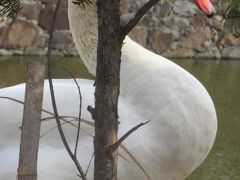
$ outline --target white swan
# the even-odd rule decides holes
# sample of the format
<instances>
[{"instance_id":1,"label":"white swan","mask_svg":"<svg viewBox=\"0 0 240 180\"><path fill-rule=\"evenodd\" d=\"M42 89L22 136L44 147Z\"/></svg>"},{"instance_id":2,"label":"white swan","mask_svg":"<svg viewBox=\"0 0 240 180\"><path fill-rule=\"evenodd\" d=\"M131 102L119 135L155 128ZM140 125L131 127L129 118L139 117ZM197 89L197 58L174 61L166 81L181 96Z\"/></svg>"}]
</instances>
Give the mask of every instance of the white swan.
<instances>
[{"instance_id":1,"label":"white swan","mask_svg":"<svg viewBox=\"0 0 240 180\"><path fill-rule=\"evenodd\" d=\"M121 92L119 102L119 107L120 135L139 123L148 120L152 121L137 131L127 139L124 143L138 160L153 180L180 180L184 179L203 162L212 147L216 135L217 125L217 120L214 106L210 97L202 84L186 71L172 62L145 49L127 37L122 48L121 81ZM16 121L21 115L22 107L10 101L0 99L0 161L5 163L0 163L0 179L13 179L16 175L17 160L18 154L19 134L18 127L21 123ZM86 7L86 11L83 11L69 1L69 14L70 26L76 47L89 71L95 75L96 59L97 29L96 7L94 3ZM45 180L64 179L77 179L75 167L68 156L57 135L57 131L55 129L41 139L39 158L39 179ZM78 116L78 94L73 80L54 80L59 111L61 115ZM147 179L136 166L132 165L120 158L119 161L119 179ZM93 105L93 81L87 80L79 80L81 87L83 99L83 118L90 119L90 115L86 110L87 105ZM82 130L79 152L80 163L86 168L93 151L92 144L92 137L85 135ZM24 89L24 83L16 86L5 88L0 90L0 96L10 96L19 99L23 99ZM44 109L51 109L49 94L48 86L45 82ZM214 11L211 4L206 11L206 7L201 5L202 2L209 2L208 0L196 1L201 9L210 16ZM70 142L74 145L74 138L73 127L69 126L64 126ZM42 132L45 132L49 127L54 126L54 122L50 121L43 123ZM92 128L83 124L84 130L92 132ZM90 180L92 178L92 168L89 173Z\"/></svg>"}]
</instances>

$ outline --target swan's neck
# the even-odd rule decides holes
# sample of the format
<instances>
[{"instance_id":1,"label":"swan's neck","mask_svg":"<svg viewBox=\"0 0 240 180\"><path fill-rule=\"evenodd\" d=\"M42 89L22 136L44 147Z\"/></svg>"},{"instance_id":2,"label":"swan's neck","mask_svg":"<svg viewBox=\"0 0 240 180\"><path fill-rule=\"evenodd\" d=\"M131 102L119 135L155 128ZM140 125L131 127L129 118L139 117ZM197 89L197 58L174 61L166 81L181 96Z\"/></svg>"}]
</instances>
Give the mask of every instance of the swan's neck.
<instances>
[{"instance_id":1,"label":"swan's neck","mask_svg":"<svg viewBox=\"0 0 240 180\"><path fill-rule=\"evenodd\" d=\"M74 42L80 56L88 70L91 74L96 75L97 49L98 28L97 21L97 10L96 3L94 3L87 5L85 11L72 3L72 0L68 0L69 4L68 5L68 12L70 28L72 33ZM124 87L129 87L127 85L132 77L136 77L147 71L146 67L149 65L149 59L156 59L155 55L139 45L133 41L128 37L126 37L122 48L121 65L121 95L125 94L125 90ZM132 86L138 86L139 82L132 81ZM151 71L152 68L148 69ZM132 93L136 94L135 92Z\"/></svg>"},{"instance_id":2,"label":"swan's neck","mask_svg":"<svg viewBox=\"0 0 240 180\"><path fill-rule=\"evenodd\" d=\"M72 33L74 42L78 52L79 53L81 58L86 66L89 72L95 76L96 72L96 64L97 44L97 39L98 35L97 26L97 9L96 4L94 1L91 5L86 5L85 10L82 9L72 3L72 0L68 0L68 14L71 33Z\"/></svg>"}]
</instances>

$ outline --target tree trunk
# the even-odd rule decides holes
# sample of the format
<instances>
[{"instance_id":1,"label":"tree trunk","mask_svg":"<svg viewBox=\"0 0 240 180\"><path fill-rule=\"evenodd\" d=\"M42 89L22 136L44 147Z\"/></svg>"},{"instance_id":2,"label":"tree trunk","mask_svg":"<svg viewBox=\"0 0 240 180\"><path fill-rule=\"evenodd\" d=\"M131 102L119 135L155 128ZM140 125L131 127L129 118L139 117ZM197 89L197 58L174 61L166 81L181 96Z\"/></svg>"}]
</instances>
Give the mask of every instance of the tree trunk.
<instances>
[{"instance_id":1,"label":"tree trunk","mask_svg":"<svg viewBox=\"0 0 240 180\"><path fill-rule=\"evenodd\" d=\"M94 145L95 151L95 155L94 180L117 180L117 150L114 150L110 147L117 141L118 125L118 98L119 94L120 72L120 63L122 40L118 33L120 29L120 25L119 0L97 0L98 26L98 41L97 60L96 83L95 97L96 101L95 104L95 108L92 112L93 119L95 120L95 140Z\"/></svg>"},{"instance_id":2,"label":"tree trunk","mask_svg":"<svg viewBox=\"0 0 240 180\"><path fill-rule=\"evenodd\" d=\"M20 148L19 158L18 173L18 180L37 180L37 162L39 142L40 133L41 119L42 109L43 93L44 85L45 69L45 65L41 63L35 63L37 62L28 64L27 80L26 85L25 99L23 116L22 125L21 139Z\"/></svg>"}]
</instances>

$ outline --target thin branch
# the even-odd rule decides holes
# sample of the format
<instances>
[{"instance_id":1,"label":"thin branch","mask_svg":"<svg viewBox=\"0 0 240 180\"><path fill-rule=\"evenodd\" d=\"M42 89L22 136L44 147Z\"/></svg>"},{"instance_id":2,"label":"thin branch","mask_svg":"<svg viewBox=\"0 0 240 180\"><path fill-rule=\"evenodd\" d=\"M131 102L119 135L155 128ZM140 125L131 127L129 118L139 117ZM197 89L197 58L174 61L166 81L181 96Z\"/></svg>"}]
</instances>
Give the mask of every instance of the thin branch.
<instances>
[{"instance_id":1,"label":"thin branch","mask_svg":"<svg viewBox=\"0 0 240 180\"><path fill-rule=\"evenodd\" d=\"M52 79L51 68L51 54L52 40L54 28L55 21L58 10L60 6L61 0L58 0L56 6L52 19L51 28L50 27L48 46L48 51L47 55L48 63L47 61L48 67L48 75L50 91L54 113L59 132L64 145L68 153L75 164L83 180L87 180L87 179L82 168L79 163L77 159L72 152L69 146L65 136L63 130L61 126L59 115L57 109L56 100L54 95L54 91Z\"/></svg>"},{"instance_id":2,"label":"thin branch","mask_svg":"<svg viewBox=\"0 0 240 180\"><path fill-rule=\"evenodd\" d=\"M46 135L58 127L56 126L54 127L53 127L49 129L44 133L40 135L40 139L41 138ZM66 125L64 124L68 124L68 122L63 122L62 124L61 122L61 126ZM55 120L55 117L51 117L47 119L53 119L54 118ZM74 120L68 121L71 122L76 121L76 119ZM43 120L43 119L42 118L42 120Z\"/></svg>"},{"instance_id":3,"label":"thin branch","mask_svg":"<svg viewBox=\"0 0 240 180\"><path fill-rule=\"evenodd\" d=\"M77 121L79 119L77 117L65 116L59 116L60 119L65 118L71 118L76 119L73 121ZM55 119L55 116L50 117L42 118L41 121L48 121L52 119ZM69 122L63 121L67 123ZM71 121L72 121L72 120L71 119Z\"/></svg>"},{"instance_id":4,"label":"thin branch","mask_svg":"<svg viewBox=\"0 0 240 180\"><path fill-rule=\"evenodd\" d=\"M74 156L76 156L78 145L80 132L81 122L81 115L82 103L82 99L81 90L79 85L75 77L74 76L68 69L61 67L61 69L62 69L70 75L73 79L78 89L79 99L80 100L79 107L79 119L78 117L79 121L78 120L77 134L76 141L74 151Z\"/></svg>"},{"instance_id":5,"label":"thin branch","mask_svg":"<svg viewBox=\"0 0 240 180\"><path fill-rule=\"evenodd\" d=\"M85 173L86 177L89 169L94 156L94 153L93 153L90 160L87 168Z\"/></svg>"},{"instance_id":6,"label":"thin branch","mask_svg":"<svg viewBox=\"0 0 240 180\"><path fill-rule=\"evenodd\" d=\"M66 118L70 118L78 120L78 117L72 116L59 116L60 120L61 120L77 128L77 125L74 124L67 120ZM94 127L94 123L92 121L81 118L81 119L80 121L92 127ZM42 120L54 119L53 118L55 119L54 113L52 113L44 109L42 109L42 112L44 112L50 115L53 115L54 117L43 118Z\"/></svg>"},{"instance_id":7,"label":"thin branch","mask_svg":"<svg viewBox=\"0 0 240 180\"><path fill-rule=\"evenodd\" d=\"M0 96L0 99L5 99L18 103L22 105L24 105L24 102L20 100L9 97L4 96ZM65 119L63 118L75 118L75 119L78 117L70 116L59 116L59 119L65 122L66 122L71 125L75 127L77 127L76 125L72 123ZM94 123L91 121L81 118L81 122L83 122L88 125L94 127ZM54 113L51 112L45 109L42 109L42 113L43 112L50 115L54 116L55 119Z\"/></svg>"},{"instance_id":8,"label":"thin branch","mask_svg":"<svg viewBox=\"0 0 240 180\"><path fill-rule=\"evenodd\" d=\"M79 121L77 117L63 116L61 116L60 119L61 120L64 122L60 124L62 125L62 126L66 124L71 125L77 128L77 125L76 125L71 122L78 121ZM87 135L93 137L93 135L84 129L81 128L82 131ZM56 126L52 128L47 131L48 132L43 133L43 134L42 136L59 127ZM55 119L55 117L50 117L46 118L43 118L42 121L53 119ZM84 122L86 120L82 119L81 120L81 121L87 124L91 126L94 126L94 124L89 124L88 122ZM65 117L69 118L73 118L73 120L69 120L63 119Z\"/></svg>"},{"instance_id":9,"label":"thin branch","mask_svg":"<svg viewBox=\"0 0 240 180\"><path fill-rule=\"evenodd\" d=\"M120 146L123 150L130 158L135 164L145 175L147 179L147 180L151 180L149 173L145 169L132 153L122 144L120 144ZM10 97L0 96L0 99L5 99L18 103L22 105L24 105L24 102L20 100L16 99ZM76 119L76 117L70 116L59 116L61 120L77 128L77 126L73 123L63 118L72 118ZM81 123L82 122L90 126L94 127L94 123L90 121L85 119L81 119ZM42 108L42 112L43 112L50 115L54 116L54 113L51 112L47 110L43 109ZM89 136L93 137L93 135L82 129L82 131L89 135ZM119 153L119 154L122 158L127 160L128 163L129 161L124 156Z\"/></svg>"},{"instance_id":10,"label":"thin branch","mask_svg":"<svg viewBox=\"0 0 240 180\"><path fill-rule=\"evenodd\" d=\"M134 132L139 128L144 125L150 122L150 120L139 124L131 129L125 134L117 141L112 145L110 146L111 152L115 152L123 141L130 135Z\"/></svg>"},{"instance_id":11,"label":"thin branch","mask_svg":"<svg viewBox=\"0 0 240 180\"><path fill-rule=\"evenodd\" d=\"M5 99L15 102L19 103L23 105L24 105L24 101L23 101L13 98L5 96L0 96L0 99Z\"/></svg>"},{"instance_id":12,"label":"thin branch","mask_svg":"<svg viewBox=\"0 0 240 180\"><path fill-rule=\"evenodd\" d=\"M147 179L148 180L152 180L151 176L150 175L147 171L135 157L126 147L126 145L125 147L122 143L120 146L127 154L130 158L135 164L143 173L146 177Z\"/></svg>"},{"instance_id":13,"label":"thin branch","mask_svg":"<svg viewBox=\"0 0 240 180\"><path fill-rule=\"evenodd\" d=\"M149 9L155 5L159 0L150 0L145 4L137 11L135 15L125 26L121 27L120 34L123 37L125 37L136 25L146 13Z\"/></svg>"}]
</instances>

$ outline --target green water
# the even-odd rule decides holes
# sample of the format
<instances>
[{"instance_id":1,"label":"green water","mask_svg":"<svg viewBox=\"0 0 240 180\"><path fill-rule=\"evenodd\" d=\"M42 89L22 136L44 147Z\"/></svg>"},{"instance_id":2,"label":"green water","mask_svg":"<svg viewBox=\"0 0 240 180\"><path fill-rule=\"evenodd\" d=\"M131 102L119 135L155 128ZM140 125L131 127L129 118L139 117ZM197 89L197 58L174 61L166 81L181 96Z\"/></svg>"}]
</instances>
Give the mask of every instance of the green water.
<instances>
[{"instance_id":1,"label":"green water","mask_svg":"<svg viewBox=\"0 0 240 180\"><path fill-rule=\"evenodd\" d=\"M0 88L1 88L25 82L26 76L27 63L31 61L40 61L44 63L46 63L46 58L44 57L37 57L32 56L28 57L0 57ZM69 70L77 77L86 78L88 79L93 78L88 72L81 60L80 62L79 58L74 57L70 58L58 57L54 57L52 58L53 62L53 77L56 78L69 78L72 77L61 68L65 68Z\"/></svg>"},{"instance_id":2,"label":"green water","mask_svg":"<svg viewBox=\"0 0 240 180\"><path fill-rule=\"evenodd\" d=\"M236 61L194 60L178 60L176 62L194 75L203 83L211 95L216 107L218 118L218 133L214 147L207 159L187 180L240 180L240 61ZM45 62L45 58L27 57L22 58L20 57L8 58L2 57L0 60L0 88L20 83L25 81L27 61L42 60ZM64 72L60 67L68 68L76 77L85 78L92 78L92 76L88 74L81 61L76 58L68 58L56 57L52 60L55 68L53 72L55 78L69 78L69 75Z\"/></svg>"}]
</instances>

